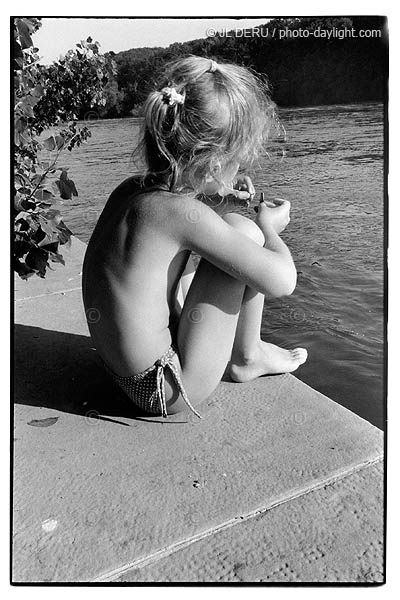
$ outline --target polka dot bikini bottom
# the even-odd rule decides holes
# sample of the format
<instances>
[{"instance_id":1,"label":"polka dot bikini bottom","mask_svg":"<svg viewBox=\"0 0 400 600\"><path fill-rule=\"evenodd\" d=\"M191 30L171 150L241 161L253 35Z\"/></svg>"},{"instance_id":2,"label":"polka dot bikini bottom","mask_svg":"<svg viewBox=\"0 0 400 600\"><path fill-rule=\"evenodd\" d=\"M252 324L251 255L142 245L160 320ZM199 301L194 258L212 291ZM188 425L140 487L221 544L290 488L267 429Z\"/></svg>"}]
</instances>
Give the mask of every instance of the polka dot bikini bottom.
<instances>
[{"instance_id":1,"label":"polka dot bikini bottom","mask_svg":"<svg viewBox=\"0 0 400 600\"><path fill-rule=\"evenodd\" d=\"M168 367L183 399L192 412L198 417L201 418L200 414L195 410L191 404L183 386L177 366L172 359L176 355L176 351L174 347L170 346L160 359L155 362L152 366L142 372L132 376L122 377L118 376L113 373L106 367L110 373L114 381L133 402L137 406L142 410L151 414L161 415L163 417L167 417L167 410L165 392L165 380L164 371Z\"/></svg>"}]
</instances>

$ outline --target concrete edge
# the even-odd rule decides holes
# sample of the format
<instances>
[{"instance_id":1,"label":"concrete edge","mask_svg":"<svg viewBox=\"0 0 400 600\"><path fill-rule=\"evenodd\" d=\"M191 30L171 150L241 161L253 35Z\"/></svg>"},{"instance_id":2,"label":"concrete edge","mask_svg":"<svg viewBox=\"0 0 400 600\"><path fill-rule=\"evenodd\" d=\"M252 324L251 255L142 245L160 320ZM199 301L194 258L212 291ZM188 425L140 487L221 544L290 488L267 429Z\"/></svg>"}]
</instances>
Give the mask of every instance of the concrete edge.
<instances>
[{"instance_id":1,"label":"concrete edge","mask_svg":"<svg viewBox=\"0 0 400 600\"><path fill-rule=\"evenodd\" d=\"M245 514L239 515L211 528L201 531L194 535L184 539L179 540L144 557L132 561L87 581L95 583L105 583L114 581L127 572L133 569L142 568L153 564L189 546L245 521L249 520L285 504L323 488L331 485L384 460L384 455L379 455L362 463L358 463L343 471L339 471L325 479L316 481L315 483L299 489L287 495L281 495L267 505L257 507Z\"/></svg>"}]
</instances>

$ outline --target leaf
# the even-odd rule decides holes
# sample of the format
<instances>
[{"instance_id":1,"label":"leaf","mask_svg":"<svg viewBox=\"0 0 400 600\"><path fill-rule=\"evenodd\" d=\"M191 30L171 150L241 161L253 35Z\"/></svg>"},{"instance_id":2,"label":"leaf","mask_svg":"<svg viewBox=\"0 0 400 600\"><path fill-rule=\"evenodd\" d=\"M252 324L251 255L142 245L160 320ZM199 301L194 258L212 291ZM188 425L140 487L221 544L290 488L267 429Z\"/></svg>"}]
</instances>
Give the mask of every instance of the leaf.
<instances>
[{"instance_id":1,"label":"leaf","mask_svg":"<svg viewBox=\"0 0 400 600\"><path fill-rule=\"evenodd\" d=\"M15 221L19 221L19 220L23 219L29 222L32 219L31 215L27 212L21 212L15 217Z\"/></svg>"},{"instance_id":2,"label":"leaf","mask_svg":"<svg viewBox=\"0 0 400 600\"><path fill-rule=\"evenodd\" d=\"M23 183L21 184L25 184L30 187L31 186L31 182L29 178L25 175L25 173L20 170L15 174L15 178L20 180Z\"/></svg>"},{"instance_id":3,"label":"leaf","mask_svg":"<svg viewBox=\"0 0 400 600\"><path fill-rule=\"evenodd\" d=\"M66 171L62 171L60 178L56 183L57 183L60 193L60 197L63 199L70 199L74 196L78 196L78 192L74 183L71 179L69 179Z\"/></svg>"},{"instance_id":4,"label":"leaf","mask_svg":"<svg viewBox=\"0 0 400 600\"><path fill-rule=\"evenodd\" d=\"M14 195L14 206L15 210L19 211L23 210L22 202L23 198L18 192Z\"/></svg>"},{"instance_id":5,"label":"leaf","mask_svg":"<svg viewBox=\"0 0 400 600\"><path fill-rule=\"evenodd\" d=\"M57 253L59 244L59 243L58 239L57 241L47 244L41 248L44 248L42 249L50 253Z\"/></svg>"},{"instance_id":6,"label":"leaf","mask_svg":"<svg viewBox=\"0 0 400 600\"><path fill-rule=\"evenodd\" d=\"M38 272L39 275L44 278L45 276L47 264L48 254L43 250L39 248L33 248L27 255L25 259L26 265L32 269Z\"/></svg>"},{"instance_id":7,"label":"leaf","mask_svg":"<svg viewBox=\"0 0 400 600\"><path fill-rule=\"evenodd\" d=\"M35 245L34 247L36 248L36 246L40 246L40 242L46 239L46 235L40 226L39 226L32 237L32 239Z\"/></svg>"},{"instance_id":8,"label":"leaf","mask_svg":"<svg viewBox=\"0 0 400 600\"><path fill-rule=\"evenodd\" d=\"M17 117L19 118L15 119L15 124L14 122L15 129L18 133L22 133L23 132L25 128L27 123L26 119L22 117Z\"/></svg>"},{"instance_id":9,"label":"leaf","mask_svg":"<svg viewBox=\"0 0 400 600\"><path fill-rule=\"evenodd\" d=\"M51 235L46 234L44 238L39 242L38 241L38 246L44 250L49 253L49 246L54 246L52 245L56 243L58 244L59 242L57 233L51 233Z\"/></svg>"},{"instance_id":10,"label":"leaf","mask_svg":"<svg viewBox=\"0 0 400 600\"><path fill-rule=\"evenodd\" d=\"M30 35L30 31L28 26L27 25L22 19L18 19L17 22L17 27L21 44L22 48L25 49L29 48L29 47L33 46L33 43Z\"/></svg>"},{"instance_id":11,"label":"leaf","mask_svg":"<svg viewBox=\"0 0 400 600\"><path fill-rule=\"evenodd\" d=\"M32 184L35 186L39 184L45 184L47 178L43 175L39 174L35 174L32 178Z\"/></svg>"},{"instance_id":12,"label":"leaf","mask_svg":"<svg viewBox=\"0 0 400 600\"><path fill-rule=\"evenodd\" d=\"M13 258L13 270L19 275L21 279L26 280L30 277L35 273L33 269L30 268L23 262L14 257Z\"/></svg>"},{"instance_id":13,"label":"leaf","mask_svg":"<svg viewBox=\"0 0 400 600\"><path fill-rule=\"evenodd\" d=\"M41 229L49 236L52 236L55 232L57 235L57 230L56 225L54 225L50 222L46 221L48 220L39 214L39 221Z\"/></svg>"},{"instance_id":14,"label":"leaf","mask_svg":"<svg viewBox=\"0 0 400 600\"><path fill-rule=\"evenodd\" d=\"M57 135L55 138L55 142L57 149L58 150L62 149L64 145L65 141L64 137L61 135Z\"/></svg>"},{"instance_id":15,"label":"leaf","mask_svg":"<svg viewBox=\"0 0 400 600\"><path fill-rule=\"evenodd\" d=\"M23 68L24 62L24 61L23 57L19 57L14 59L14 68L15 70L19 70Z\"/></svg>"},{"instance_id":16,"label":"leaf","mask_svg":"<svg viewBox=\"0 0 400 600\"><path fill-rule=\"evenodd\" d=\"M21 102L21 107L20 107L22 111L26 116L31 118L34 117L34 114L32 106L27 97L22 104Z\"/></svg>"},{"instance_id":17,"label":"leaf","mask_svg":"<svg viewBox=\"0 0 400 600\"><path fill-rule=\"evenodd\" d=\"M72 235L72 233L69 229L64 223L62 220L59 225L58 224L57 229L59 233L58 235L61 246L62 245L66 244L68 248L71 244L70 239Z\"/></svg>"},{"instance_id":18,"label":"leaf","mask_svg":"<svg viewBox=\"0 0 400 600\"><path fill-rule=\"evenodd\" d=\"M38 98L41 98L45 92L45 91L42 85L38 85L34 87L31 92L32 95Z\"/></svg>"},{"instance_id":19,"label":"leaf","mask_svg":"<svg viewBox=\"0 0 400 600\"><path fill-rule=\"evenodd\" d=\"M59 417L48 417L50 418L38 419L34 419L27 423L28 425L38 427L48 427L53 425L58 421Z\"/></svg>"},{"instance_id":20,"label":"leaf","mask_svg":"<svg viewBox=\"0 0 400 600\"><path fill-rule=\"evenodd\" d=\"M42 142L45 149L52 151L56 148L56 141L54 137L55 136L49 136L51 137L47 138Z\"/></svg>"},{"instance_id":21,"label":"leaf","mask_svg":"<svg viewBox=\"0 0 400 600\"><path fill-rule=\"evenodd\" d=\"M22 258L29 250L31 248L31 244L25 240L21 239L22 240L18 240L14 241L13 247L14 253L18 258Z\"/></svg>"},{"instance_id":22,"label":"leaf","mask_svg":"<svg viewBox=\"0 0 400 600\"><path fill-rule=\"evenodd\" d=\"M40 175L36 175L32 178L32 182L40 188L40 189L45 191L53 196L59 193L58 187L55 180L53 180L46 176Z\"/></svg>"},{"instance_id":23,"label":"leaf","mask_svg":"<svg viewBox=\"0 0 400 600\"><path fill-rule=\"evenodd\" d=\"M24 186L21 187L17 189L20 194L26 195L30 195L31 191L31 188L28 188Z\"/></svg>"},{"instance_id":24,"label":"leaf","mask_svg":"<svg viewBox=\"0 0 400 600\"><path fill-rule=\"evenodd\" d=\"M50 220L56 222L57 226L61 221L61 214L59 210L54 209L50 209L50 210L45 213L44 212L44 217L48 220Z\"/></svg>"},{"instance_id":25,"label":"leaf","mask_svg":"<svg viewBox=\"0 0 400 600\"><path fill-rule=\"evenodd\" d=\"M65 262L62 255L60 253L49 251L49 257L52 262L54 262L59 263L65 266Z\"/></svg>"},{"instance_id":26,"label":"leaf","mask_svg":"<svg viewBox=\"0 0 400 600\"><path fill-rule=\"evenodd\" d=\"M34 196L38 201L43 202L50 203L50 204L56 200L54 194L51 192L45 189L39 189L35 191Z\"/></svg>"},{"instance_id":27,"label":"leaf","mask_svg":"<svg viewBox=\"0 0 400 600\"><path fill-rule=\"evenodd\" d=\"M35 32L41 25L40 21L36 18L24 18L24 21L28 27L31 34Z\"/></svg>"},{"instance_id":28,"label":"leaf","mask_svg":"<svg viewBox=\"0 0 400 600\"><path fill-rule=\"evenodd\" d=\"M32 200L26 198L21 201L21 205L23 206L24 210L35 210L37 207L36 203Z\"/></svg>"},{"instance_id":29,"label":"leaf","mask_svg":"<svg viewBox=\"0 0 400 600\"><path fill-rule=\"evenodd\" d=\"M17 59L22 59L23 61L24 55L20 45L15 39L14 41L14 58Z\"/></svg>"}]
</instances>

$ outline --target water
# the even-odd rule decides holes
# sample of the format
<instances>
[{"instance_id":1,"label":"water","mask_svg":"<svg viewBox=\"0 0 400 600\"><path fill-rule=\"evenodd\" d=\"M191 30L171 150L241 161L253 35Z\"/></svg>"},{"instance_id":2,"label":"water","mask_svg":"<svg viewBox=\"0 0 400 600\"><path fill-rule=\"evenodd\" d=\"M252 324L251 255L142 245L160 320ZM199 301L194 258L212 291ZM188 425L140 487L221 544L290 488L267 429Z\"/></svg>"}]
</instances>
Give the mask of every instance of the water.
<instances>
[{"instance_id":1,"label":"water","mask_svg":"<svg viewBox=\"0 0 400 600\"><path fill-rule=\"evenodd\" d=\"M298 271L298 285L292 297L266 302L262 327L262 338L289 348L299 345L309 348L309 360L296 374L302 380L381 428L383 426L383 294L384 220L383 106L375 103L340 106L330 106L281 110L281 119L287 132L287 141L274 141L270 159L264 159L254 178L256 190L292 201L291 222L283 237L293 253ZM63 157L63 164L70 167L70 174L80 193L79 198L64 202L63 214L68 225L80 239L87 241L103 206L112 190L134 170L131 153L136 141L138 122L135 118L91 122L92 137L88 144Z\"/></svg>"}]
</instances>

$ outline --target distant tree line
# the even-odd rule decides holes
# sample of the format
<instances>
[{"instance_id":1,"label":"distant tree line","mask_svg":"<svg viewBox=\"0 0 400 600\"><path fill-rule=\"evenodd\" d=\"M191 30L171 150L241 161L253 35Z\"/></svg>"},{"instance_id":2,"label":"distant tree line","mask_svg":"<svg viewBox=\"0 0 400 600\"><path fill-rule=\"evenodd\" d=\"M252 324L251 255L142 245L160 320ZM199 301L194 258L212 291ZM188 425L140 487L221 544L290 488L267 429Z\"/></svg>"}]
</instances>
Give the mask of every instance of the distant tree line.
<instances>
[{"instance_id":1,"label":"distant tree line","mask_svg":"<svg viewBox=\"0 0 400 600\"><path fill-rule=\"evenodd\" d=\"M387 74L388 44L385 17L373 16L365 17L275 19L260 27L258 36L249 36L249 29L243 36L219 35L183 43L173 43L167 48L136 48L118 53L108 53L116 64L117 72L105 89L106 105L97 110L102 118L130 116L140 114L140 108L151 89L158 85L164 64L168 61L189 54L210 57L217 60L234 62L254 69L258 72L267 76L275 102L280 106L306 106L368 101L380 101L384 100ZM351 29L358 35L361 30L381 31L381 37L349 37ZM330 39L322 31L332 31ZM307 36L304 31L316 32ZM347 28L346 36L342 33ZM298 33L301 28L303 36Z\"/></svg>"}]
</instances>

